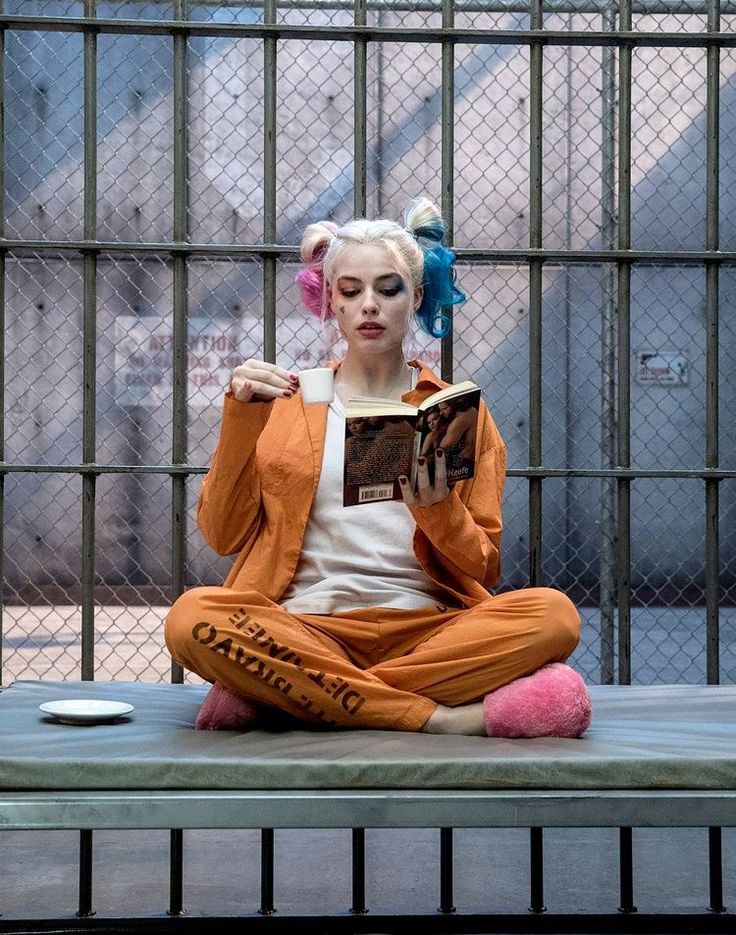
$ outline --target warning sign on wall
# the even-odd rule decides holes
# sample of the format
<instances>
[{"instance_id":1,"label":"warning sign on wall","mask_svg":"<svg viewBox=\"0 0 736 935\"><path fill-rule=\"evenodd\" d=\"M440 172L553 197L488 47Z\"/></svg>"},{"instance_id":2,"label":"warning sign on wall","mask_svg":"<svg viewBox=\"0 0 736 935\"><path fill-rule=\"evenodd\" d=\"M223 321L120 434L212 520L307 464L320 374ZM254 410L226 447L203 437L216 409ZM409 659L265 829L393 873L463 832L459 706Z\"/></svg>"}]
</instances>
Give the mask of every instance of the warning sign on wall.
<instances>
[{"instance_id":1,"label":"warning sign on wall","mask_svg":"<svg viewBox=\"0 0 736 935\"><path fill-rule=\"evenodd\" d=\"M690 363L688 351L666 351L646 350L637 352L637 362L635 380L641 386L663 386L672 387L689 385Z\"/></svg>"},{"instance_id":2,"label":"warning sign on wall","mask_svg":"<svg viewBox=\"0 0 736 935\"><path fill-rule=\"evenodd\" d=\"M116 401L121 405L154 405L163 402L171 393L173 369L173 337L171 321L157 316L129 316L119 316L115 323L115 347ZM239 322L194 318L189 320L187 353L188 403L195 407L202 407L220 399L234 368L251 354L247 352L248 338Z\"/></svg>"}]
</instances>

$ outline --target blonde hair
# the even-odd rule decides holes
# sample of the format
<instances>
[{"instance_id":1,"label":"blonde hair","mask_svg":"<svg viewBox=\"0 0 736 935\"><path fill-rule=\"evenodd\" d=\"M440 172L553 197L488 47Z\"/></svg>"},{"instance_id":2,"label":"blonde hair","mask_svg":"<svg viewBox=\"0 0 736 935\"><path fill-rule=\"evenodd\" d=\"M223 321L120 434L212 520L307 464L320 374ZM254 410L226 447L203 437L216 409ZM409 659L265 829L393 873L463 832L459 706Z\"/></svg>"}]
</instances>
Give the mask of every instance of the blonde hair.
<instances>
[{"instance_id":1,"label":"blonde hair","mask_svg":"<svg viewBox=\"0 0 736 935\"><path fill-rule=\"evenodd\" d=\"M433 271L437 252L443 250L443 270L438 274L449 278L450 293L445 287L439 290L441 300L448 304L464 300L464 295L452 285L454 255L441 246L445 231L441 213L435 204L425 196L411 202L404 212L404 226L386 219L369 220L355 219L340 227L329 220L310 224L304 231L300 251L304 266L296 278L301 288L303 302L309 311L324 322L334 314L330 304L328 287L341 254L348 247L356 245L379 245L385 248L398 270L408 275L414 287L425 286L425 296L417 314L425 330L439 337L448 330L443 325L441 312L434 295L438 291L432 282L427 282L427 266L431 254ZM429 287L432 296L426 296Z\"/></svg>"}]
</instances>

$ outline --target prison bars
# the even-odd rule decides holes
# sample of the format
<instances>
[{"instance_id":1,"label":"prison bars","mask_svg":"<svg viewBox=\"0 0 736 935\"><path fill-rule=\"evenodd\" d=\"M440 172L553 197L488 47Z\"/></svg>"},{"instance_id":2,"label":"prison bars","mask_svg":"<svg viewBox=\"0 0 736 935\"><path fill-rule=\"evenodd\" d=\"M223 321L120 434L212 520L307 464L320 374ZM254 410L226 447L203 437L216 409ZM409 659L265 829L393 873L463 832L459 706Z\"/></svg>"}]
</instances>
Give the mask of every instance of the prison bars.
<instances>
[{"instance_id":1,"label":"prison bars","mask_svg":"<svg viewBox=\"0 0 736 935\"><path fill-rule=\"evenodd\" d=\"M366 58L368 42L440 42L442 47L442 205L452 241L454 150L454 45L459 42L530 45L530 241L528 250L460 251L464 260L526 262L529 267L530 345L529 406L529 468L508 473L527 477L529 486L529 581L534 586L542 581L542 483L551 476L598 476L616 481L618 534L618 681L628 683L631 677L630 582L630 480L644 476L683 476L704 478L706 501L706 629L708 682L718 682L718 482L736 473L718 468L718 274L721 265L736 263L736 254L718 253L718 84L720 48L736 46L736 35L720 32L719 0L708 0L707 4L620 3L617 31L611 31L611 5L546 4L532 0L530 30L485 31L454 28L453 4L442 0L442 29L410 30L367 26L367 0L354 0L354 27L340 27L340 38L354 41L354 208L357 216L366 210L367 146ZM84 385L82 465L57 469L80 473L82 480L82 679L94 677L94 549L96 478L101 471L152 471L170 474L172 482L172 600L183 590L185 577L186 489L187 474L186 400L187 260L192 253L229 256L260 255L263 267L264 357L275 360L276 259L294 249L275 244L276 180L277 40L292 38L322 38L336 32L329 27L291 27L276 24L276 0L267 0L263 24L250 26L187 22L187 0L175 0L175 21L158 23L96 18L96 0L85 0L84 19L0 16L0 36L8 29L39 29L81 32L84 36L84 231L81 243L0 240L0 255L45 254L78 252L83 255ZM174 290L174 404L171 466L108 467L96 465L96 286L99 255L164 250L172 257ZM174 241L171 245L103 243L96 241L97 37L98 33L170 34L172 38L174 85ZM197 35L253 36L262 39L264 50L264 244L248 246L197 247L187 242L187 41ZM704 471L646 472L631 470L629 413L630 359L630 276L634 262L703 264L706 277L707 341L707 447ZM707 98L707 231L706 250L662 255L631 250L630 213L631 50L638 46L706 46L708 59ZM618 429L616 466L586 471L549 471L542 465L542 266L553 261L616 263ZM542 234L542 134L543 50L548 45L599 45L619 52L617 247L606 251L545 251ZM707 34L632 32L631 17L633 10L647 12L708 11ZM544 31L544 10L601 11L607 16L602 31ZM633 860L631 828L620 829L621 909L633 913ZM543 830L530 829L532 910L543 911ZM92 836L84 830L80 839L80 916L91 915ZM182 831L171 832L171 914L182 912ZM263 914L273 912L273 829L264 829L262 838ZM710 829L711 909L722 912L720 830ZM353 830L354 910L364 911L364 830ZM452 907L452 829L441 829L442 911ZM453 360L451 339L442 344L442 375L452 380ZM527 4L493 3L493 7L464 4L463 9L528 10ZM52 470L57 466L3 465L0 475L21 470ZM394 5L370 4L372 9L395 9ZM181 680L181 671L173 667L172 679Z\"/></svg>"}]
</instances>

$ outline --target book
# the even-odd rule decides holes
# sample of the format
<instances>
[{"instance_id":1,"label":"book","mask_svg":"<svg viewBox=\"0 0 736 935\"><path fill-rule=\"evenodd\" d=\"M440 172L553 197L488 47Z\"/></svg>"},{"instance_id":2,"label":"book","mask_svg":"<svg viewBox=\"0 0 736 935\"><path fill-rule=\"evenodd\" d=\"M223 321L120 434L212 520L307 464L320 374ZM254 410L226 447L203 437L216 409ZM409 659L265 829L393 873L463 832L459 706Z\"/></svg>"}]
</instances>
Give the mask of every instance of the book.
<instances>
[{"instance_id":1,"label":"book","mask_svg":"<svg viewBox=\"0 0 736 935\"><path fill-rule=\"evenodd\" d=\"M418 458L426 458L430 483L434 483L435 451L441 447L445 458L448 486L473 477L475 469L475 447L481 391L473 381L464 381L435 392L416 407L397 400L367 397L354 397L349 399L346 407L343 506L382 501L403 499L398 477L406 475L415 491L417 483Z\"/></svg>"}]
</instances>

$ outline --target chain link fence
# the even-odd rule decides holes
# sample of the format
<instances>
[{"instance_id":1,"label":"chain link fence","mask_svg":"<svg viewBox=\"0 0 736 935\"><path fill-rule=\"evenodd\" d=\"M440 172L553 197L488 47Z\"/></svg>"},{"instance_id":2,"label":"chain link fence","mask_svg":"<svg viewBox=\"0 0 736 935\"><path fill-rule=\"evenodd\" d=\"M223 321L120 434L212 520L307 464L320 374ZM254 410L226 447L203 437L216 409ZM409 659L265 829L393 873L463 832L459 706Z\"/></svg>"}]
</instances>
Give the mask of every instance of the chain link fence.
<instances>
[{"instance_id":1,"label":"chain link fence","mask_svg":"<svg viewBox=\"0 0 736 935\"><path fill-rule=\"evenodd\" d=\"M509 448L502 588L539 583L564 588L582 608L583 642L573 661L591 681L731 681L736 673L733 634L736 590L735 413L733 274L733 150L736 143L736 59L731 8L722 4L715 87L720 153L708 155L707 10L702 4L640 1L632 15L632 31L648 38L631 48L631 86L623 79L616 7L579 0L550 3L541 10L546 39L538 72L529 36L535 14L519 3L369 2L364 10L370 38L352 30L361 7L324 0L254 3L4 0L4 99L5 403L3 678L170 678L170 662L161 638L163 616L181 586L221 583L229 564L206 548L192 520L199 484L216 442L222 392L234 363L246 356L272 356L287 367L314 366L340 353L336 333L304 318L294 285L296 245L305 224L318 219L348 220L360 206L363 182L367 214L399 218L408 199L426 193L451 213L461 283L470 300L455 313L453 338L444 345L416 334L414 352L450 375L479 381ZM707 284L706 222L716 217L721 255L717 290ZM632 262L610 254L621 245L620 210L629 194ZM629 327L621 313L621 268L630 269ZM630 133L622 137L621 92L631 91ZM719 171L720 210L705 180L715 166ZM264 134L275 139L275 164L264 157ZM708 322L714 295L720 313L717 333ZM630 145L630 184L618 175ZM356 103L365 94L365 122L355 121ZM174 39L174 18L193 28ZM182 489L188 519L175 518ZM619 432L628 421L628 460ZM720 362L716 398L711 359ZM258 30L277 23L277 38Z\"/></svg>"}]
</instances>

